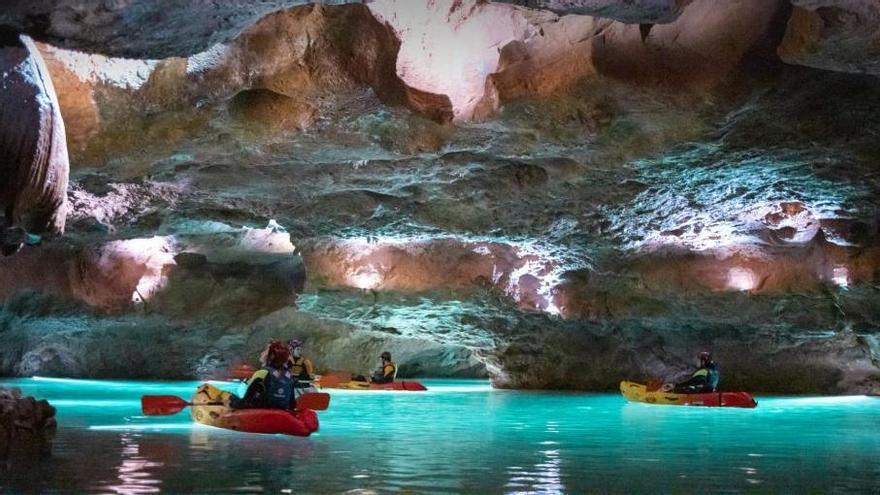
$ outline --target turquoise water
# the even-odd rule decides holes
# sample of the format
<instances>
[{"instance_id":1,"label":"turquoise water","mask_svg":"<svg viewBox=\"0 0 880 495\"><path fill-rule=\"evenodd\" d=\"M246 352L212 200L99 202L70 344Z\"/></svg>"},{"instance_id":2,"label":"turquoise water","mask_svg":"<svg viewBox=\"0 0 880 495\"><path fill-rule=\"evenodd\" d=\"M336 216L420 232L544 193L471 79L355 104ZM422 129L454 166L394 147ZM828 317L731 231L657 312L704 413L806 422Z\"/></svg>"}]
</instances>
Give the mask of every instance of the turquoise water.
<instances>
[{"instance_id":1,"label":"turquoise water","mask_svg":"<svg viewBox=\"0 0 880 495\"><path fill-rule=\"evenodd\" d=\"M192 424L187 411L170 417L143 417L138 409L141 394L190 394L196 382L167 383L46 379L0 380L0 386L18 386L31 395L49 399L58 409L59 429L51 458L19 460L0 468L0 490L4 493L117 493L121 494L215 492L324 493L447 493L567 493L802 492L880 492L880 399L864 397L761 398L755 410L713 409L631 404L614 394L544 393L491 390L485 381L424 380L431 390L425 393L333 392L330 410L321 414L321 431L309 438L249 435Z\"/></svg>"}]
</instances>

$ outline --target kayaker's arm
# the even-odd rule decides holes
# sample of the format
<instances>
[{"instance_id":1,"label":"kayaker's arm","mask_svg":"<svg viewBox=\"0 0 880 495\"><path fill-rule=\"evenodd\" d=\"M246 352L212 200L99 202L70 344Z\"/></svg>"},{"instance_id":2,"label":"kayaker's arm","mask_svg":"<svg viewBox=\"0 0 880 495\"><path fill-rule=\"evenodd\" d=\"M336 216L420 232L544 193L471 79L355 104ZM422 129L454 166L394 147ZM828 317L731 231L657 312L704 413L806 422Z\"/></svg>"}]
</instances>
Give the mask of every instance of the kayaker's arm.
<instances>
[{"instance_id":1,"label":"kayaker's arm","mask_svg":"<svg viewBox=\"0 0 880 495\"><path fill-rule=\"evenodd\" d=\"M684 382L675 385L673 389L673 393L699 393L704 392L707 387L708 381L708 369L702 368L696 371L691 378Z\"/></svg>"},{"instance_id":2,"label":"kayaker's arm","mask_svg":"<svg viewBox=\"0 0 880 495\"><path fill-rule=\"evenodd\" d=\"M315 377L313 364L307 357L304 361L304 369L306 373L309 378L309 380L315 380L316 376Z\"/></svg>"},{"instance_id":3,"label":"kayaker's arm","mask_svg":"<svg viewBox=\"0 0 880 495\"><path fill-rule=\"evenodd\" d=\"M248 386L242 401L245 404L253 404L265 395L265 381L268 374L268 370L262 369L255 372L248 381Z\"/></svg>"}]
</instances>

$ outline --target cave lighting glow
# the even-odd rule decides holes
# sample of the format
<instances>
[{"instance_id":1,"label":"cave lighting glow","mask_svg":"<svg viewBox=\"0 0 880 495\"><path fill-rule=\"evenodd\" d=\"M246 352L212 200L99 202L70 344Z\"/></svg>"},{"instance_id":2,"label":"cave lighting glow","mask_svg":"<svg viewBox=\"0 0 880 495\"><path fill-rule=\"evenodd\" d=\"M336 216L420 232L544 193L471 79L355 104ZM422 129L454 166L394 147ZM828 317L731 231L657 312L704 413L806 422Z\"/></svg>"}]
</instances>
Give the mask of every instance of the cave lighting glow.
<instances>
[{"instance_id":1,"label":"cave lighting glow","mask_svg":"<svg viewBox=\"0 0 880 495\"><path fill-rule=\"evenodd\" d=\"M494 266L490 281L497 286L506 276L506 283L500 287L507 295L519 303L529 300L529 309L540 311L557 316L564 312L554 301L554 294L561 283L565 272L589 267L588 262L564 248L530 241L486 237L426 236L383 236L358 236L339 240L338 246L346 252L348 258L363 263L345 276L345 286L368 290L380 288L386 276L394 267L377 266L371 258L376 251L390 246L405 250L409 248L420 250L420 244L451 240L460 242L462 246L481 256L492 258L498 255L493 250L499 245L510 247L513 255L521 260L521 266L510 269ZM523 291L520 282L523 276L531 276L538 280L537 288L532 295Z\"/></svg>"},{"instance_id":2,"label":"cave lighting glow","mask_svg":"<svg viewBox=\"0 0 880 495\"><path fill-rule=\"evenodd\" d=\"M847 288L849 284L849 276L848 267L840 265L834 267L832 271L832 281L837 285L843 288Z\"/></svg>"},{"instance_id":3,"label":"cave lighting glow","mask_svg":"<svg viewBox=\"0 0 880 495\"><path fill-rule=\"evenodd\" d=\"M144 85L158 65L160 60L144 60L109 57L98 54L89 54L45 45L41 45L41 49L49 56L57 60L83 82L96 83L131 90L138 90Z\"/></svg>"},{"instance_id":4,"label":"cave lighting glow","mask_svg":"<svg viewBox=\"0 0 880 495\"><path fill-rule=\"evenodd\" d=\"M175 265L174 256L175 239L171 236L155 236L150 238L131 239L122 241L117 241L110 244L111 248L125 258L131 260L131 264L139 264L144 267L144 271L131 296L134 303L142 303L150 300L153 296L167 285L168 279L164 272L166 266Z\"/></svg>"},{"instance_id":5,"label":"cave lighting glow","mask_svg":"<svg viewBox=\"0 0 880 495\"><path fill-rule=\"evenodd\" d=\"M348 276L347 282L350 286L366 290L375 289L382 283L383 276L372 266L358 268L358 271Z\"/></svg>"},{"instance_id":6,"label":"cave lighting glow","mask_svg":"<svg viewBox=\"0 0 880 495\"><path fill-rule=\"evenodd\" d=\"M733 267L729 269L727 277L727 288L739 291L750 291L757 288L759 281L759 277L750 269L742 267Z\"/></svg>"}]
</instances>

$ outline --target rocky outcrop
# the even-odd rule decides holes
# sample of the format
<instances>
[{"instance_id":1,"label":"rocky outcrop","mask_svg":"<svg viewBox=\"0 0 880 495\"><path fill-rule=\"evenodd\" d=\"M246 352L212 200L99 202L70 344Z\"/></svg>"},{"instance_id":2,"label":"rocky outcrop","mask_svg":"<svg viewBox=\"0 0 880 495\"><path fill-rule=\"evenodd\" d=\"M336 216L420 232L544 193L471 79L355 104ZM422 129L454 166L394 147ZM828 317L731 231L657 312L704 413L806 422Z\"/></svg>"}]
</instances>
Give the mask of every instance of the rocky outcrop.
<instances>
[{"instance_id":1,"label":"rocky outcrop","mask_svg":"<svg viewBox=\"0 0 880 495\"><path fill-rule=\"evenodd\" d=\"M36 39L76 50L113 56L135 58L163 58L175 56L187 56L204 50L215 44L226 42L266 15L283 8L310 3L304 0L271 0L254 4L248 1L236 0L213 1L197 0L189 2L132 0L121 2L96 2L80 0L12 0L5 3L0 16L0 24L6 24L29 34ZM351 3L344 0L324 0L324 4Z\"/></svg>"},{"instance_id":2,"label":"rocky outcrop","mask_svg":"<svg viewBox=\"0 0 880 495\"><path fill-rule=\"evenodd\" d=\"M558 315L551 296L562 275L561 260L555 260L538 246L525 244L471 241L464 239L421 239L373 242L368 239L328 240L303 245L303 255L309 271L315 275L312 285L331 287L347 287L366 290L407 292L414 293L441 290L462 290L493 287L525 309L544 311Z\"/></svg>"},{"instance_id":3,"label":"rocky outcrop","mask_svg":"<svg viewBox=\"0 0 880 495\"><path fill-rule=\"evenodd\" d=\"M721 387L726 390L757 390L781 393L808 393L822 390L828 393L876 393L880 388L880 370L877 355L871 344L877 334L845 330L805 333L784 325L746 323L738 319L728 322L711 322L695 318L691 322L633 321L592 325L571 325L568 329L550 328L536 323L528 329L518 328L510 343L501 350L498 359L501 370L494 382L497 386L517 388L558 388L614 390L622 379L642 381L655 377L668 381L684 380L697 352L711 350L722 371Z\"/></svg>"},{"instance_id":4,"label":"rocky outcrop","mask_svg":"<svg viewBox=\"0 0 880 495\"><path fill-rule=\"evenodd\" d=\"M153 146L163 146L202 134L213 125L229 126L227 116L235 127L276 132L298 132L312 127L316 120L340 103L340 96L368 87L385 103L404 106L441 123L453 117L448 98L409 87L395 73L399 42L388 27L378 22L363 5L330 6L310 5L277 12L262 18L229 41L184 59L138 60L89 55L42 45L52 75L58 81L62 113L68 116L73 155L80 161L102 163L112 151L139 153Z\"/></svg>"},{"instance_id":5,"label":"rocky outcrop","mask_svg":"<svg viewBox=\"0 0 880 495\"><path fill-rule=\"evenodd\" d=\"M746 0L719 4L711 0L668 3L675 13L656 26L632 24L596 17L572 15L561 17L547 11L536 11L477 1L378 0L368 5L371 11L392 26L402 42L396 70L408 86L449 96L456 120L482 120L495 115L503 103L523 98L542 97L566 88L579 79L599 74L641 84L658 84L679 90L710 87L732 73L748 52L769 38L774 39L777 19L788 11L783 1Z\"/></svg>"},{"instance_id":6,"label":"rocky outcrop","mask_svg":"<svg viewBox=\"0 0 880 495\"><path fill-rule=\"evenodd\" d=\"M877 47L880 42L880 5L872 0L793 0L794 9L789 20L785 36L778 50L780 56L785 62L836 71L880 75L880 51Z\"/></svg>"},{"instance_id":7,"label":"rocky outcrop","mask_svg":"<svg viewBox=\"0 0 880 495\"><path fill-rule=\"evenodd\" d=\"M673 21L691 0L549 0L495 0L499 3L509 3L534 8L546 9L561 15L576 14L608 18L627 23L664 23Z\"/></svg>"},{"instance_id":8,"label":"rocky outcrop","mask_svg":"<svg viewBox=\"0 0 880 495\"><path fill-rule=\"evenodd\" d=\"M224 376L239 361L253 362L268 338L302 338L319 368L367 370L381 349L393 352L403 375L491 376L499 386L613 389L621 378L674 377L699 349L712 348L722 364L725 385L769 392L877 391L878 274L880 269L876 127L880 94L874 78L781 65L774 55L792 7L786 1L539 2L562 10L579 7L601 16L565 15L501 3L470 0L380 0L362 5L307 5L279 10L234 30L244 16L222 20L214 38L189 25L192 39L154 38L146 19L119 52L134 53L139 42L163 58L123 59L40 45L57 87L75 162L66 237L0 266L0 374L168 378ZM105 6L108 26L137 10L154 8L134 1ZM232 4L192 2L167 9L223 11ZM201 53L164 57L175 44Z\"/></svg>"},{"instance_id":9,"label":"rocky outcrop","mask_svg":"<svg viewBox=\"0 0 880 495\"><path fill-rule=\"evenodd\" d=\"M294 249L288 234L258 229L237 230L229 228L212 232L183 234L113 241L83 249L58 245L22 254L15 262L0 261L0 298L5 300L23 291L36 290L73 300L95 309L114 313L135 311L164 313L186 319L199 314L240 321L292 304L306 281L301 260L293 254Z\"/></svg>"},{"instance_id":10,"label":"rocky outcrop","mask_svg":"<svg viewBox=\"0 0 880 495\"><path fill-rule=\"evenodd\" d=\"M66 212L66 196L69 168L64 125L52 80L40 53L28 37L20 37L4 31L0 36L0 155L0 202L5 218L2 227L7 227L7 223L34 232L62 233L64 229ZM8 254L6 244L15 245L15 250L21 243L4 242L4 253Z\"/></svg>"},{"instance_id":11,"label":"rocky outcrop","mask_svg":"<svg viewBox=\"0 0 880 495\"><path fill-rule=\"evenodd\" d=\"M10 456L33 452L44 454L51 449L51 441L56 431L55 409L45 400L36 400L32 397L22 397L21 389L0 387L0 459L5 459Z\"/></svg>"},{"instance_id":12,"label":"rocky outcrop","mask_svg":"<svg viewBox=\"0 0 880 495\"><path fill-rule=\"evenodd\" d=\"M216 44L227 42L261 18L275 11L308 3L302 0L273 0L254 5L238 0L218 2L200 0L183 3L168 2L131 1L103 4L78 0L51 1L47 0L11 0L6 3L0 17L0 24L9 25L40 40L70 49L119 57L159 59L174 56L187 56L203 51ZM507 0L497 3L511 3L549 10L561 14L579 14L599 16L631 23L658 23L672 21L688 2L684 0L641 0L637 1L605 0ZM324 0L321 4L367 3L348 0Z\"/></svg>"},{"instance_id":13,"label":"rocky outcrop","mask_svg":"<svg viewBox=\"0 0 880 495\"><path fill-rule=\"evenodd\" d=\"M751 50L768 41L775 47L777 20L788 12L787 3L776 0L741 0L721 2L710 0L695 0L687 5L676 20L667 24L658 24L647 30L641 25L597 20L596 39L592 44L594 65L599 73L632 82L643 84L657 84L669 87L705 89L716 84L735 70Z\"/></svg>"}]
</instances>

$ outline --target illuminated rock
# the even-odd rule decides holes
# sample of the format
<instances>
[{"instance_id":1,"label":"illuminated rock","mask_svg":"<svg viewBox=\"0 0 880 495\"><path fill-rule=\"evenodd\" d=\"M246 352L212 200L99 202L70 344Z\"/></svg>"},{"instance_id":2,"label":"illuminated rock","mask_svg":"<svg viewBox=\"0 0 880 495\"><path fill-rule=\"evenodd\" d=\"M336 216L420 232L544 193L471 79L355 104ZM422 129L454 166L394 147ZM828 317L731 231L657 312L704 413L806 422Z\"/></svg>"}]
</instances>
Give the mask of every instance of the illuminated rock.
<instances>
[{"instance_id":1,"label":"illuminated rock","mask_svg":"<svg viewBox=\"0 0 880 495\"><path fill-rule=\"evenodd\" d=\"M34 232L60 233L64 231L66 214L66 192L69 168L64 125L50 75L39 52L27 36L20 37L4 31L0 36L0 135L0 207L4 209L5 220L0 226L15 225Z\"/></svg>"},{"instance_id":2,"label":"illuminated rock","mask_svg":"<svg viewBox=\"0 0 880 495\"><path fill-rule=\"evenodd\" d=\"M267 15L224 44L219 44L186 59L138 60L89 55L44 45L42 49L61 90L61 111L69 116L74 155L81 161L102 161L113 151L139 152L151 146L164 147L203 132L211 123L211 108L223 107L240 127L256 126L269 131L300 131L308 128L342 94L352 93L360 88L370 88L384 102L405 106L433 120L444 122L452 118L448 98L409 87L394 73L399 43L388 27L379 23L363 5L330 7L309 5ZM287 33L284 37L275 36L279 32Z\"/></svg>"},{"instance_id":3,"label":"illuminated rock","mask_svg":"<svg viewBox=\"0 0 880 495\"><path fill-rule=\"evenodd\" d=\"M781 58L788 63L808 66L828 70L857 73L880 74L880 59L876 47L880 40L878 29L880 25L880 6L874 0L793 0L794 9L788 22L787 30L778 51Z\"/></svg>"},{"instance_id":4,"label":"illuminated rock","mask_svg":"<svg viewBox=\"0 0 880 495\"><path fill-rule=\"evenodd\" d=\"M37 39L79 50L108 55L135 58L163 58L173 56L186 56L206 49L214 44L227 41L264 16L282 8L310 3L304 0L271 0L255 4L249 1L235 0L214 1L198 0L183 3L130 0L122 2L101 3L79 0L12 0L5 3L0 16L0 22L27 32ZM343 0L327 0L324 4L342 4L351 2Z\"/></svg>"},{"instance_id":5,"label":"illuminated rock","mask_svg":"<svg viewBox=\"0 0 880 495\"><path fill-rule=\"evenodd\" d=\"M288 234L273 232L269 229L229 229L223 232L193 233L114 241L81 250L59 247L46 248L36 252L23 253L18 263L0 262L0 280L4 281L0 299L7 299L23 291L36 290L72 299L93 308L111 312L150 311L182 316L202 313L246 319L293 303L306 282L301 260L293 254L294 249Z\"/></svg>"},{"instance_id":6,"label":"illuminated rock","mask_svg":"<svg viewBox=\"0 0 880 495\"><path fill-rule=\"evenodd\" d=\"M537 246L525 244L471 241L454 239L403 239L372 242L368 239L350 239L321 241L303 246L303 255L309 272L316 274L321 284L331 287L348 287L367 290L414 292L427 292L433 290L473 290L480 287L496 287L524 309L559 314L551 296L560 280L562 270L557 260Z\"/></svg>"}]
</instances>

